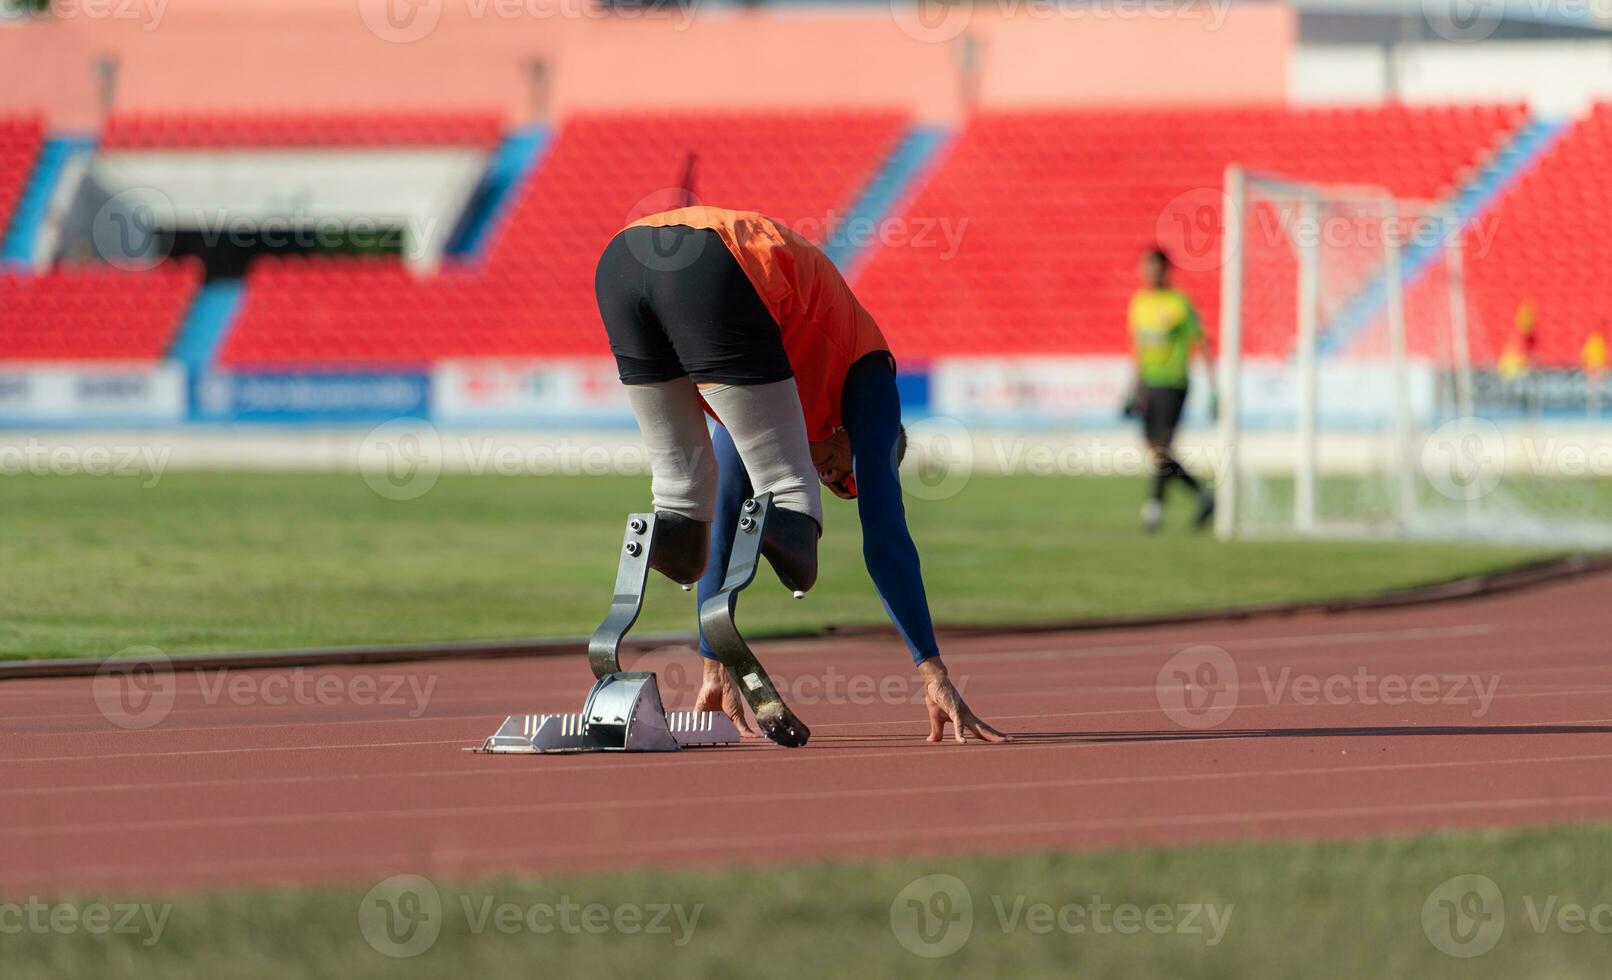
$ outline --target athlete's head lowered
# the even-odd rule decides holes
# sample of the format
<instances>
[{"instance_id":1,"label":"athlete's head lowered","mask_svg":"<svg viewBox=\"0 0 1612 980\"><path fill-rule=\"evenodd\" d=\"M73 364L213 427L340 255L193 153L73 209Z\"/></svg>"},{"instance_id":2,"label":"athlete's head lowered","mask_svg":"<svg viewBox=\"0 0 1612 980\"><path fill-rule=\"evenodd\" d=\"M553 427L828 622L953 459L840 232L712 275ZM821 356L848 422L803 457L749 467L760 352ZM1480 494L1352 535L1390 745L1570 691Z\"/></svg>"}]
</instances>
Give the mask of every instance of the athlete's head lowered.
<instances>
[{"instance_id":1,"label":"athlete's head lowered","mask_svg":"<svg viewBox=\"0 0 1612 980\"><path fill-rule=\"evenodd\" d=\"M839 429L827 439L811 444L811 456L820 481L841 499L856 499L857 493L854 478L854 457L849 433L844 429ZM895 449L895 465L899 466L904 460L908 445L907 431L904 425L898 427L898 434Z\"/></svg>"}]
</instances>

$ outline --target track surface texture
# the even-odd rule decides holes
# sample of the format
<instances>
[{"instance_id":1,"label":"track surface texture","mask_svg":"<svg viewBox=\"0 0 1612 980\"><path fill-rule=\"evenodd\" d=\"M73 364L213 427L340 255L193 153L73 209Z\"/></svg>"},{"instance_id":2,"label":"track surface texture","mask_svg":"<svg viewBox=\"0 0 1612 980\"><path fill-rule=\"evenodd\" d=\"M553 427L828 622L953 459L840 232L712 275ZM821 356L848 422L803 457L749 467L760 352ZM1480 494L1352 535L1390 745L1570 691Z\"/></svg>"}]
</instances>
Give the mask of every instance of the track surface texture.
<instances>
[{"instance_id":1,"label":"track surface texture","mask_svg":"<svg viewBox=\"0 0 1612 980\"><path fill-rule=\"evenodd\" d=\"M511 713L578 711L591 679L580 656L16 681L0 687L0 893L181 889L277 883L359 882L406 872L452 876L654 865L698 866L898 855L1171 844L1207 840L1346 836L1612 818L1612 667L1604 633L1612 575L1598 574L1494 597L1393 610L1160 628L971 638L949 643L945 659L977 712L1019 738L1012 746L927 744L920 685L905 652L889 640L758 644L758 653L814 735L810 746L792 751L761 743L659 755L492 756L466 753ZM666 648L625 666L659 671L668 708L688 707L697 687L698 660L688 648Z\"/></svg>"}]
</instances>

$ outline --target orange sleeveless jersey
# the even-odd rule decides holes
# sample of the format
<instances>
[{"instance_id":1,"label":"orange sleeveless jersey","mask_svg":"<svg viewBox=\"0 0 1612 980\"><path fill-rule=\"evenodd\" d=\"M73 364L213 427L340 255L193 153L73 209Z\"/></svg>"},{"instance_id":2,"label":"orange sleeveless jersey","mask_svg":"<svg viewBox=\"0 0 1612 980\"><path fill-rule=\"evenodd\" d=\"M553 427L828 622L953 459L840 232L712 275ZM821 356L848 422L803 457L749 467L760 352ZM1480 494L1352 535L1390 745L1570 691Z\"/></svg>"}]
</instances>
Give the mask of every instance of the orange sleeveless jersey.
<instances>
[{"instance_id":1,"label":"orange sleeveless jersey","mask_svg":"<svg viewBox=\"0 0 1612 980\"><path fill-rule=\"evenodd\" d=\"M810 441L822 441L843 425L841 403L844 380L851 365L869 353L888 352L888 345L874 320L856 298L835 266L818 248L780 222L760 213L696 206L646 216L628 227L684 226L715 231L738 262L780 328L782 339L798 388Z\"/></svg>"}]
</instances>

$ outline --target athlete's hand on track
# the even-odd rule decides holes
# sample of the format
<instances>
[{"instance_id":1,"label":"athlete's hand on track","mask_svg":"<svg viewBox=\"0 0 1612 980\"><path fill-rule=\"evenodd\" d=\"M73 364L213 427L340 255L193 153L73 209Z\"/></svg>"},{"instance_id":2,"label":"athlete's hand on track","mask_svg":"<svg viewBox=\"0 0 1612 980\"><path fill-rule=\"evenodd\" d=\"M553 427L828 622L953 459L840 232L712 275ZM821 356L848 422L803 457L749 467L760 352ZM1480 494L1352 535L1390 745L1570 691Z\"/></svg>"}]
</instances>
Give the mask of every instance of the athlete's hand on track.
<instances>
[{"instance_id":1,"label":"athlete's hand on track","mask_svg":"<svg viewBox=\"0 0 1612 980\"><path fill-rule=\"evenodd\" d=\"M762 737L747 719L745 702L728 672L719 661L702 658L704 672L700 691L695 702L694 711L721 711L734 723L742 739L757 739Z\"/></svg>"},{"instance_id":2,"label":"athlete's hand on track","mask_svg":"<svg viewBox=\"0 0 1612 980\"><path fill-rule=\"evenodd\" d=\"M1011 742L1012 738L986 723L973 713L950 680L945 666L937 656L923 661L918 667L925 684L925 695L930 724L928 742L944 741L946 724L951 723L955 728L954 740L961 744L970 735L987 742L996 743Z\"/></svg>"}]
</instances>

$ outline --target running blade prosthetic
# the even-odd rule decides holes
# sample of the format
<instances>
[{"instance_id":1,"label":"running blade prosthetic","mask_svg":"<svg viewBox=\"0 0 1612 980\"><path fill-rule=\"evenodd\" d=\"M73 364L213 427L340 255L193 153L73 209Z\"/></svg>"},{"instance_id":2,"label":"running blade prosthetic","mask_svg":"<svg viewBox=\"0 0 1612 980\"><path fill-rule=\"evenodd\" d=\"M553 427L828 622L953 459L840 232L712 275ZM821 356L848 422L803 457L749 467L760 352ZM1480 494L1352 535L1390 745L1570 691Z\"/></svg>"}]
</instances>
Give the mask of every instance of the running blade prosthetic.
<instances>
[{"instance_id":1,"label":"running blade prosthetic","mask_svg":"<svg viewBox=\"0 0 1612 980\"><path fill-rule=\"evenodd\" d=\"M738 594L753 581L761 560L768 522L776 513L769 492L745 502L725 579L720 591L705 601L700 608L700 625L704 636L750 706L763 733L775 743L788 747L804 746L811 732L790 710L758 660L741 635L735 622ZM809 584L802 565L801 573L794 581ZM811 526L815 535L815 523L801 515ZM811 568L810 579L815 580L815 568Z\"/></svg>"}]
</instances>

